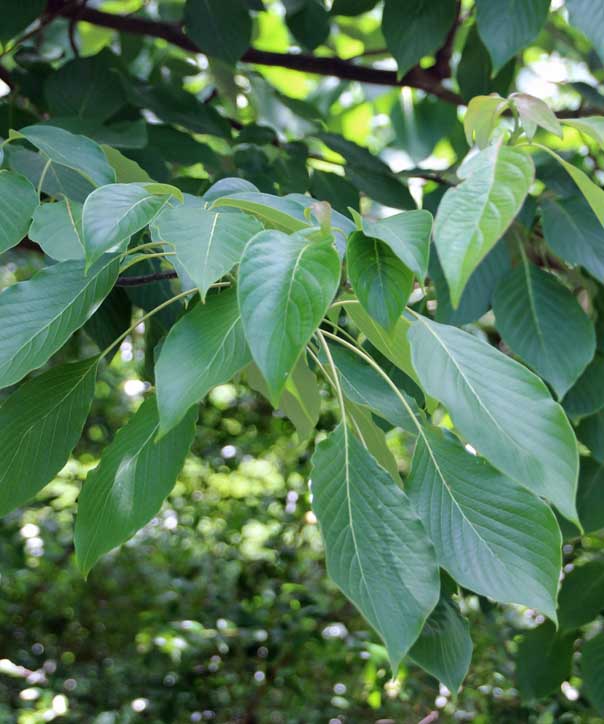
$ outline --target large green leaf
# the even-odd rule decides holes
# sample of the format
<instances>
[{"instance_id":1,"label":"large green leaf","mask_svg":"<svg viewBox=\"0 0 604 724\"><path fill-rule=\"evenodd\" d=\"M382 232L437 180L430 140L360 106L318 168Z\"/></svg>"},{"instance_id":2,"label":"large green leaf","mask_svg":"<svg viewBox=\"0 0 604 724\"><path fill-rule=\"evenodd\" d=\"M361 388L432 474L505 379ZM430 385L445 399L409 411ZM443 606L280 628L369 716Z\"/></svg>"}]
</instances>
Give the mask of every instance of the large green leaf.
<instances>
[{"instance_id":1,"label":"large green leaf","mask_svg":"<svg viewBox=\"0 0 604 724\"><path fill-rule=\"evenodd\" d=\"M191 410L177 428L156 442L159 422L155 397L149 397L125 426L117 434L113 442L104 450L99 465L88 475L79 498L75 534L76 559L80 570L86 575L101 556L124 542L149 521L158 511L163 501L174 485L193 440L197 411Z\"/></svg>"},{"instance_id":2,"label":"large green leaf","mask_svg":"<svg viewBox=\"0 0 604 724\"><path fill-rule=\"evenodd\" d=\"M594 560L573 569L563 580L559 598L559 623L562 631L572 631L594 620L604 607L604 560Z\"/></svg>"},{"instance_id":3,"label":"large green leaf","mask_svg":"<svg viewBox=\"0 0 604 724\"><path fill-rule=\"evenodd\" d=\"M479 452L501 471L521 484L554 503L568 520L577 521L575 499L578 471L578 451L573 431L561 407L553 401L544 383L526 368L476 337L456 328L434 322L420 316L409 332L413 363L424 389L447 407L455 425Z\"/></svg>"},{"instance_id":4,"label":"large green leaf","mask_svg":"<svg viewBox=\"0 0 604 724\"><path fill-rule=\"evenodd\" d=\"M255 216L269 228L273 228L286 233L291 233L311 227L310 221L304 215L304 207L294 200L287 197L280 197L258 192L236 192L220 196L213 203L212 208L227 207L237 208Z\"/></svg>"},{"instance_id":5,"label":"large green leaf","mask_svg":"<svg viewBox=\"0 0 604 724\"><path fill-rule=\"evenodd\" d=\"M386 0L383 13L382 30L388 47L397 62L399 75L402 77L408 70L419 63L422 57L432 54L444 45L449 30L455 19L457 6L455 0L408 0L402 3L397 0Z\"/></svg>"},{"instance_id":6,"label":"large green leaf","mask_svg":"<svg viewBox=\"0 0 604 724\"><path fill-rule=\"evenodd\" d=\"M386 420L395 427L399 427L412 434L417 434L417 427L411 415L420 415L416 402L403 391L399 390L401 395L406 399L408 407L404 405L384 379L366 362L357 355L338 344L330 344L331 353L339 374L344 394L350 401L368 408L373 412Z\"/></svg>"},{"instance_id":7,"label":"large green leaf","mask_svg":"<svg viewBox=\"0 0 604 724\"><path fill-rule=\"evenodd\" d=\"M287 235L279 231L267 230L255 235L246 246L240 264L238 293L243 327L253 357L267 383L272 402L276 407L289 374L326 312L337 290L340 279L340 265L338 255L331 241L311 240L302 233Z\"/></svg>"},{"instance_id":8,"label":"large green leaf","mask_svg":"<svg viewBox=\"0 0 604 724\"><path fill-rule=\"evenodd\" d=\"M566 394L563 401L564 408L568 415L573 418L592 415L604 408L604 386L602 382L604 375L604 355L597 352L593 359L571 389Z\"/></svg>"},{"instance_id":9,"label":"large green leaf","mask_svg":"<svg viewBox=\"0 0 604 724\"><path fill-rule=\"evenodd\" d=\"M547 243L556 254L571 264L581 265L599 281L604 282L604 227L585 199L579 196L566 199L543 198L540 203L544 235Z\"/></svg>"},{"instance_id":10,"label":"large green leaf","mask_svg":"<svg viewBox=\"0 0 604 724\"><path fill-rule=\"evenodd\" d=\"M468 453L458 441L435 429L426 428L418 439L406 490L436 548L439 563L463 586L501 602L522 604L536 608L556 620L556 598L561 567L561 535L554 515L547 505L513 480L497 471L485 460Z\"/></svg>"},{"instance_id":11,"label":"large green leaf","mask_svg":"<svg viewBox=\"0 0 604 724\"><path fill-rule=\"evenodd\" d=\"M202 52L220 59L228 63L234 63L239 60L250 44L252 28L252 21L246 5L240 0L187 0L185 8L185 28L188 36L198 45Z\"/></svg>"},{"instance_id":12,"label":"large green leaf","mask_svg":"<svg viewBox=\"0 0 604 724\"><path fill-rule=\"evenodd\" d=\"M522 206L534 177L534 168L531 158L519 150L497 144L487 148L464 162L457 172L463 182L458 186L448 190L439 206L435 222L434 233L435 242L442 268L449 285L452 304L456 308L459 304L465 286L474 270L505 232Z\"/></svg>"},{"instance_id":13,"label":"large green leaf","mask_svg":"<svg viewBox=\"0 0 604 724\"><path fill-rule=\"evenodd\" d=\"M155 220L153 232L154 238L158 238L173 245L178 260L198 288L203 301L211 285L232 269L239 261L246 243L256 233L263 229L261 224L250 215L238 213L215 213L196 206L168 208Z\"/></svg>"},{"instance_id":14,"label":"large green leaf","mask_svg":"<svg viewBox=\"0 0 604 724\"><path fill-rule=\"evenodd\" d=\"M33 214L38 202L37 196L34 188L27 178L9 171L0 171L0 253L12 248L22 240L26 234Z\"/></svg>"},{"instance_id":15,"label":"large green leaf","mask_svg":"<svg viewBox=\"0 0 604 724\"><path fill-rule=\"evenodd\" d=\"M413 210L404 212L376 221L363 219L362 223L363 231L367 236L376 238L386 243L401 261L411 270L415 273L421 282L427 274L430 250L430 237L432 226L432 215L427 210Z\"/></svg>"},{"instance_id":16,"label":"large green leaf","mask_svg":"<svg viewBox=\"0 0 604 724\"><path fill-rule=\"evenodd\" d=\"M401 480L397 461L388 446L385 433L375 422L371 412L368 408L352 403L348 398L345 402L346 414L354 433L358 439L378 463L382 467L389 473L398 486Z\"/></svg>"},{"instance_id":17,"label":"large green leaf","mask_svg":"<svg viewBox=\"0 0 604 724\"><path fill-rule=\"evenodd\" d=\"M313 509L319 521L325 544L328 574L358 608L384 641L394 670L418 637L439 596L439 575L433 548L407 497L386 472L348 430L345 424L340 424L317 448L313 458L312 485Z\"/></svg>"},{"instance_id":18,"label":"large green leaf","mask_svg":"<svg viewBox=\"0 0 604 724\"><path fill-rule=\"evenodd\" d=\"M227 382L250 361L250 354L244 337L235 290L230 289L210 296L205 304L196 305L172 327L162 347L156 366L156 379L161 435L165 434L179 423L191 407L201 401L212 387Z\"/></svg>"},{"instance_id":19,"label":"large green leaf","mask_svg":"<svg viewBox=\"0 0 604 724\"><path fill-rule=\"evenodd\" d=\"M489 52L492 60L495 73L511 58L530 43L536 37L544 23L548 13L550 0L498 0L494 2L490 0L476 0L478 31Z\"/></svg>"},{"instance_id":20,"label":"large green leaf","mask_svg":"<svg viewBox=\"0 0 604 724\"><path fill-rule=\"evenodd\" d=\"M57 261L78 260L84 260L84 249L81 237L81 228L82 206L67 199L58 202L42 204L36 208L29 232L29 237L38 244L48 256Z\"/></svg>"},{"instance_id":21,"label":"large green leaf","mask_svg":"<svg viewBox=\"0 0 604 724\"><path fill-rule=\"evenodd\" d=\"M95 186L100 186L113 183L116 175L99 145L84 136L73 134L61 128L45 125L34 125L22 129L17 133L17 137L23 137L33 145L53 163L69 168L78 173Z\"/></svg>"},{"instance_id":22,"label":"large green leaf","mask_svg":"<svg viewBox=\"0 0 604 724\"><path fill-rule=\"evenodd\" d=\"M587 36L592 43L601 60L604 62L604 6L600 3L589 0L566 0L565 5L568 11L570 23L574 25Z\"/></svg>"},{"instance_id":23,"label":"large green leaf","mask_svg":"<svg viewBox=\"0 0 604 724\"><path fill-rule=\"evenodd\" d=\"M361 232L355 232L349 239L346 252L347 270L350 280L360 302L370 316L385 328L391 329L401 315L413 289L413 274L390 249L387 245L377 239L366 236Z\"/></svg>"},{"instance_id":24,"label":"large green leaf","mask_svg":"<svg viewBox=\"0 0 604 724\"><path fill-rule=\"evenodd\" d=\"M0 389L16 383L29 372L41 366L83 325L114 286L118 274L119 262L115 257L108 256L101 260L85 275L83 261L66 261L43 269L30 280L13 285L0 294Z\"/></svg>"},{"instance_id":25,"label":"large green leaf","mask_svg":"<svg viewBox=\"0 0 604 724\"><path fill-rule=\"evenodd\" d=\"M582 649L581 656L581 669L585 694L600 715L604 715L604 634L600 633L585 643Z\"/></svg>"},{"instance_id":26,"label":"large green leaf","mask_svg":"<svg viewBox=\"0 0 604 724\"><path fill-rule=\"evenodd\" d=\"M570 678L574 638L573 634L563 634L556 631L554 625L549 621L525 633L516 655L516 674L517 684L523 700L528 701L545 697L558 689L562 682Z\"/></svg>"},{"instance_id":27,"label":"large green leaf","mask_svg":"<svg viewBox=\"0 0 604 724\"><path fill-rule=\"evenodd\" d=\"M448 595L442 594L439 602L428 619L418 639L409 652L410 658L444 684L453 693L457 692L465 677L470 666L473 648L468 621L462 617L457 606Z\"/></svg>"},{"instance_id":28,"label":"large green leaf","mask_svg":"<svg viewBox=\"0 0 604 724\"><path fill-rule=\"evenodd\" d=\"M497 328L506 344L523 359L544 379L550 383L559 398L563 397L585 369L594 355L596 343L594 327L570 291L552 275L525 261L501 281L493 298L493 308L496 318Z\"/></svg>"},{"instance_id":29,"label":"large green leaf","mask_svg":"<svg viewBox=\"0 0 604 724\"><path fill-rule=\"evenodd\" d=\"M0 472L0 516L25 503L50 482L66 463L82 432L94 393L98 358L56 367L25 383L8 398L0 408L0 457L2 461Z\"/></svg>"},{"instance_id":30,"label":"large green leaf","mask_svg":"<svg viewBox=\"0 0 604 724\"><path fill-rule=\"evenodd\" d=\"M88 266L107 251L115 247L151 222L167 203L170 197L164 186L160 185L160 193L156 193L156 184L132 183L128 184L110 184L95 190L85 201L82 214L82 228L83 240Z\"/></svg>"}]
</instances>

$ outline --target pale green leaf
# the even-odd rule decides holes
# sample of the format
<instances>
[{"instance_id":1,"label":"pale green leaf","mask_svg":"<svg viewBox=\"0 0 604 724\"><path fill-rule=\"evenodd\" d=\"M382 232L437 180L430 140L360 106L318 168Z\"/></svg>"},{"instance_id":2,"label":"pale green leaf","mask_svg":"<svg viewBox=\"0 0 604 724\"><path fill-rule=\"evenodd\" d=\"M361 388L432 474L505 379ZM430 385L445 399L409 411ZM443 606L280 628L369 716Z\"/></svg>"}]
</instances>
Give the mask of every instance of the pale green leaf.
<instances>
[{"instance_id":1,"label":"pale green leaf","mask_svg":"<svg viewBox=\"0 0 604 724\"><path fill-rule=\"evenodd\" d=\"M79 260L84 260L84 249L81 237L81 226L82 206L66 198L62 201L42 204L36 208L29 232L29 237L40 246L47 255L56 261Z\"/></svg>"},{"instance_id":2,"label":"pale green leaf","mask_svg":"<svg viewBox=\"0 0 604 724\"><path fill-rule=\"evenodd\" d=\"M475 140L479 148L483 149L487 147L491 136L501 115L509 106L509 101L496 94L486 96L477 96L471 99L464 117L464 129L467 142L471 146Z\"/></svg>"},{"instance_id":3,"label":"pale green leaf","mask_svg":"<svg viewBox=\"0 0 604 724\"><path fill-rule=\"evenodd\" d=\"M434 230L435 243L443 270L449 285L453 308L458 306L464 288L473 271L503 235L521 208L534 178L534 166L530 157L520 150L496 144L465 160L458 172L463 183L447 191L438 208Z\"/></svg>"},{"instance_id":4,"label":"pale green leaf","mask_svg":"<svg viewBox=\"0 0 604 724\"><path fill-rule=\"evenodd\" d=\"M331 241L311 241L302 232L289 235L273 230L256 234L246 245L240 265L238 293L243 327L253 357L267 383L272 402L276 406L290 373L335 296L340 280L340 265L338 255Z\"/></svg>"},{"instance_id":5,"label":"pale green leaf","mask_svg":"<svg viewBox=\"0 0 604 724\"><path fill-rule=\"evenodd\" d=\"M2 464L0 471L0 516L28 501L55 477L65 464L81 435L94 394L98 358L56 367L25 383L6 399L0 408L0 457Z\"/></svg>"},{"instance_id":6,"label":"pale green leaf","mask_svg":"<svg viewBox=\"0 0 604 724\"><path fill-rule=\"evenodd\" d=\"M268 227L287 233L292 233L311 227L310 223L304 216L304 208L298 203L286 197L279 197L268 194L251 192L240 192L218 197L212 204L212 208L230 207L239 209L255 216Z\"/></svg>"},{"instance_id":7,"label":"pale green leaf","mask_svg":"<svg viewBox=\"0 0 604 724\"><path fill-rule=\"evenodd\" d=\"M524 93L513 93L510 97L516 107L526 134L529 139L532 139L538 126L561 138L563 134L560 123L551 109L545 102L534 96Z\"/></svg>"},{"instance_id":8,"label":"pale green leaf","mask_svg":"<svg viewBox=\"0 0 604 724\"><path fill-rule=\"evenodd\" d=\"M586 116L581 118L571 119L564 119L563 123L577 130L585 136L595 141L599 146L604 147L604 118L597 116Z\"/></svg>"},{"instance_id":9,"label":"pale green leaf","mask_svg":"<svg viewBox=\"0 0 604 724\"><path fill-rule=\"evenodd\" d=\"M396 483L400 484L401 479L396 459L388 446L385 433L375 422L369 409L352 403L349 399L345 401L346 414L352 429L357 438L375 459L391 476Z\"/></svg>"},{"instance_id":10,"label":"pale green leaf","mask_svg":"<svg viewBox=\"0 0 604 724\"><path fill-rule=\"evenodd\" d=\"M83 261L68 261L59 263L42 270L30 280L12 285L0 294L0 389L16 383L29 372L40 367L82 326L112 289L118 276L119 262L115 257L106 256L85 274Z\"/></svg>"},{"instance_id":11,"label":"pale green leaf","mask_svg":"<svg viewBox=\"0 0 604 724\"><path fill-rule=\"evenodd\" d=\"M114 169L117 183L142 183L153 182L148 173L137 163L123 154L119 151L107 145L102 145L101 147L111 167Z\"/></svg>"},{"instance_id":12,"label":"pale green leaf","mask_svg":"<svg viewBox=\"0 0 604 724\"><path fill-rule=\"evenodd\" d=\"M329 575L377 631L387 647L393 670L397 670L399 662L417 639L426 621L439 599L439 575L433 548L407 497L354 436L341 424L319 444L313 457L312 485L313 505L324 538Z\"/></svg>"},{"instance_id":13,"label":"pale green leaf","mask_svg":"<svg viewBox=\"0 0 604 724\"><path fill-rule=\"evenodd\" d=\"M554 503L563 515L573 522L577 520L575 501L578 472L578 452L574 433L560 405L553 401L544 383L525 367L478 338L454 327L433 322L423 316L408 331L414 366L426 392L441 401L447 408L457 429L478 451L503 473Z\"/></svg>"},{"instance_id":14,"label":"pale green leaf","mask_svg":"<svg viewBox=\"0 0 604 724\"><path fill-rule=\"evenodd\" d=\"M157 442L159 422L155 397L149 397L104 451L98 466L88 475L79 498L75 532L76 561L85 576L102 555L125 542L158 512L162 503L173 487L193 440L197 410L191 410L177 427Z\"/></svg>"}]
</instances>

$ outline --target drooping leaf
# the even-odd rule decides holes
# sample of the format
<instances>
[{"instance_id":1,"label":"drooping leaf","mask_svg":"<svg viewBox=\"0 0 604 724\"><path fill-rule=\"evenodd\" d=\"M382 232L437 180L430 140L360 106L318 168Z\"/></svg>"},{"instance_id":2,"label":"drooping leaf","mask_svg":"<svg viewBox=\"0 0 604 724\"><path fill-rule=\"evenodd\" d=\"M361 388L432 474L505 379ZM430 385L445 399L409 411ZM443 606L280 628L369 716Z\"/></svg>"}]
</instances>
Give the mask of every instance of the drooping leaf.
<instances>
[{"instance_id":1,"label":"drooping leaf","mask_svg":"<svg viewBox=\"0 0 604 724\"><path fill-rule=\"evenodd\" d=\"M246 246L240 263L238 293L243 328L253 357L267 383L272 402L276 407L291 370L325 314L336 293L340 279L340 265L337 253L331 240L311 240L302 233L287 235L281 232L267 230L255 235Z\"/></svg>"},{"instance_id":2,"label":"drooping leaf","mask_svg":"<svg viewBox=\"0 0 604 724\"><path fill-rule=\"evenodd\" d=\"M423 281L427 273L430 251L430 237L432 226L432 215L426 210L411 210L376 221L363 219L362 224L364 233L368 236L376 238L387 244L397 257L410 269L417 275L418 280Z\"/></svg>"},{"instance_id":3,"label":"drooping leaf","mask_svg":"<svg viewBox=\"0 0 604 724\"><path fill-rule=\"evenodd\" d=\"M149 397L125 426L117 434L113 442L104 450L99 465L88 475L79 498L75 532L76 561L85 576L101 556L124 542L153 517L174 485L193 440L197 411L191 410L177 427L157 442L159 422L155 397Z\"/></svg>"},{"instance_id":4,"label":"drooping leaf","mask_svg":"<svg viewBox=\"0 0 604 724\"><path fill-rule=\"evenodd\" d=\"M471 662L473 646L468 621L462 617L457 606L449 596L441 593L441 598L428 619L418 639L408 654L412 660L439 680L453 693L457 692L467 673Z\"/></svg>"},{"instance_id":5,"label":"drooping leaf","mask_svg":"<svg viewBox=\"0 0 604 724\"><path fill-rule=\"evenodd\" d=\"M12 394L0 407L0 456L2 463L0 474L0 516L28 501L56 476L63 467L81 435L94 393L98 358L93 358L85 361L56 367L25 383Z\"/></svg>"},{"instance_id":6,"label":"drooping leaf","mask_svg":"<svg viewBox=\"0 0 604 724\"><path fill-rule=\"evenodd\" d=\"M203 301L211 285L227 273L239 262L245 245L249 239L263 228L256 219L246 214L222 213L211 212L200 207L177 207L166 209L154 222L154 237L172 244L178 260L183 266L199 290Z\"/></svg>"},{"instance_id":7,"label":"drooping leaf","mask_svg":"<svg viewBox=\"0 0 604 724\"><path fill-rule=\"evenodd\" d=\"M399 662L416 640L439 598L439 576L433 548L407 497L345 426L341 424L318 446L313 457L312 487L313 509L319 521L325 543L328 573L379 634L387 648L393 670L397 670Z\"/></svg>"},{"instance_id":8,"label":"drooping leaf","mask_svg":"<svg viewBox=\"0 0 604 724\"><path fill-rule=\"evenodd\" d=\"M494 3L489 0L476 0L478 31L491 56L495 73L499 70L508 60L533 41L543 26L549 10L550 0L524 0L520 4L515 0L499 0Z\"/></svg>"},{"instance_id":9,"label":"drooping leaf","mask_svg":"<svg viewBox=\"0 0 604 724\"><path fill-rule=\"evenodd\" d=\"M356 232L349 238L346 254L348 275L359 300L370 316L385 328L391 329L401 315L413 288L413 274L390 249L387 245L377 239L368 237L361 232Z\"/></svg>"},{"instance_id":10,"label":"drooping leaf","mask_svg":"<svg viewBox=\"0 0 604 724\"><path fill-rule=\"evenodd\" d=\"M529 139L533 138L538 126L561 138L563 134L560 123L551 109L545 102L534 96L524 93L513 93L510 97L517 110L524 129L526 134Z\"/></svg>"},{"instance_id":11,"label":"drooping leaf","mask_svg":"<svg viewBox=\"0 0 604 724\"><path fill-rule=\"evenodd\" d=\"M161 184L159 193L155 192L155 184L130 183L132 184L111 184L97 189L86 199L82 214L82 228L83 242L88 266L95 262L101 255L120 244L152 221L167 203L170 197Z\"/></svg>"},{"instance_id":12,"label":"drooping leaf","mask_svg":"<svg viewBox=\"0 0 604 724\"><path fill-rule=\"evenodd\" d=\"M26 139L33 145L53 163L71 169L81 175L94 186L100 186L113 183L115 179L115 174L99 145L84 136L73 134L61 128L40 124L20 129L17 135Z\"/></svg>"},{"instance_id":13,"label":"drooping leaf","mask_svg":"<svg viewBox=\"0 0 604 724\"><path fill-rule=\"evenodd\" d=\"M604 227L585 199L579 196L566 199L543 198L540 203L544 235L548 246L559 256L571 264L582 266L599 281L604 282Z\"/></svg>"},{"instance_id":14,"label":"drooping leaf","mask_svg":"<svg viewBox=\"0 0 604 724\"><path fill-rule=\"evenodd\" d=\"M553 401L544 383L527 369L478 338L456 328L419 317L409 331L412 359L423 388L447 407L457 429L479 452L501 471L522 485L553 502L563 515L573 522L577 520L575 501L578 472L578 451L573 431L561 407Z\"/></svg>"},{"instance_id":15,"label":"drooping leaf","mask_svg":"<svg viewBox=\"0 0 604 724\"><path fill-rule=\"evenodd\" d=\"M252 23L248 8L242 0L187 0L185 7L185 28L188 36L198 45L202 52L222 60L228 63L234 63L239 60L250 44L252 28Z\"/></svg>"},{"instance_id":16,"label":"drooping leaf","mask_svg":"<svg viewBox=\"0 0 604 724\"><path fill-rule=\"evenodd\" d=\"M592 415L604 408L604 387L601 382L604 377L604 356L598 352L571 389L566 394L563 401L564 409L570 417L580 417Z\"/></svg>"},{"instance_id":17,"label":"drooping leaf","mask_svg":"<svg viewBox=\"0 0 604 724\"><path fill-rule=\"evenodd\" d=\"M48 256L57 261L78 260L84 260L84 249L81 237L81 223L82 209L81 205L66 198L62 201L42 204L36 208L31 226L29 230L29 237L38 244Z\"/></svg>"},{"instance_id":18,"label":"drooping leaf","mask_svg":"<svg viewBox=\"0 0 604 724\"><path fill-rule=\"evenodd\" d=\"M468 453L458 441L435 429L425 428L418 441L406 490L435 546L440 564L463 586L501 602L523 604L537 609L556 620L556 597L561 566L561 535L554 515L547 505L516 482L496 470L485 460Z\"/></svg>"},{"instance_id":19,"label":"drooping leaf","mask_svg":"<svg viewBox=\"0 0 604 724\"><path fill-rule=\"evenodd\" d=\"M37 196L34 187L26 178L10 171L0 171L0 253L5 251L17 245L26 235L31 219L38 202Z\"/></svg>"},{"instance_id":20,"label":"drooping leaf","mask_svg":"<svg viewBox=\"0 0 604 724\"><path fill-rule=\"evenodd\" d=\"M581 661L581 669L585 693L588 699L600 715L604 714L604 634L601 633L593 638L586 642L582 648Z\"/></svg>"},{"instance_id":21,"label":"drooping leaf","mask_svg":"<svg viewBox=\"0 0 604 724\"><path fill-rule=\"evenodd\" d=\"M13 285L0 294L0 389L16 383L29 372L40 367L83 325L114 286L118 274L119 262L115 257L107 256L102 259L85 275L83 261L66 261L43 269L30 280Z\"/></svg>"},{"instance_id":22,"label":"drooping leaf","mask_svg":"<svg viewBox=\"0 0 604 724\"><path fill-rule=\"evenodd\" d=\"M460 301L463 290L475 268L503 235L521 208L534 177L534 166L530 157L520 150L496 144L480 152L463 163L457 173L463 181L459 186L448 190L439 206L435 222L434 237L440 261L449 285L452 304L456 308Z\"/></svg>"},{"instance_id":23,"label":"drooping leaf","mask_svg":"<svg viewBox=\"0 0 604 724\"><path fill-rule=\"evenodd\" d=\"M596 345L594 327L570 291L552 275L527 262L517 267L500 282L493 299L493 308L497 322L497 328L506 344L532 367L540 376L551 384L558 397L562 398L583 372L593 357Z\"/></svg>"},{"instance_id":24,"label":"drooping leaf","mask_svg":"<svg viewBox=\"0 0 604 724\"><path fill-rule=\"evenodd\" d=\"M575 567L563 580L559 597L559 622L561 631L572 631L592 621L601 611L604 607L604 561L594 560L580 566Z\"/></svg>"},{"instance_id":25,"label":"drooping leaf","mask_svg":"<svg viewBox=\"0 0 604 724\"><path fill-rule=\"evenodd\" d=\"M516 677L519 690L524 701L530 701L547 696L559 688L561 683L570 677L574 639L574 635L556 632L554 625L548 621L524 634L523 640L519 646L516 657Z\"/></svg>"},{"instance_id":26,"label":"drooping leaf","mask_svg":"<svg viewBox=\"0 0 604 724\"><path fill-rule=\"evenodd\" d=\"M600 3L595 3L590 0L568 0L565 4L569 14L569 22L583 32L592 43L601 60L604 62L604 40L603 36L604 26L604 9Z\"/></svg>"},{"instance_id":27,"label":"drooping leaf","mask_svg":"<svg viewBox=\"0 0 604 724\"><path fill-rule=\"evenodd\" d=\"M161 435L165 434L176 426L185 416L191 407L201 401L212 387L226 382L250 362L251 357L244 337L235 289L229 289L209 297L205 304L196 305L172 327L162 347L156 366L156 381Z\"/></svg>"},{"instance_id":28,"label":"drooping leaf","mask_svg":"<svg viewBox=\"0 0 604 724\"><path fill-rule=\"evenodd\" d=\"M386 0L383 13L382 30L388 47L397 62L399 75L402 77L410 68L418 64L422 57L432 54L444 45L449 30L455 19L456 9L455 0L409 0L403 3L393 0Z\"/></svg>"}]
</instances>

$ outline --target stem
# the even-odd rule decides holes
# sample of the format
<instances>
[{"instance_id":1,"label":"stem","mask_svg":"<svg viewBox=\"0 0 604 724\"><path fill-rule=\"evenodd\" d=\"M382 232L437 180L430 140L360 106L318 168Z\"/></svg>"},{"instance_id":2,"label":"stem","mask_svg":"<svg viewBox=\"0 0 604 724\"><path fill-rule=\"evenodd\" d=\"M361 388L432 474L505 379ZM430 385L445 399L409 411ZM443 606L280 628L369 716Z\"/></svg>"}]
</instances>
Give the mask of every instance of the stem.
<instances>
[{"instance_id":1,"label":"stem","mask_svg":"<svg viewBox=\"0 0 604 724\"><path fill-rule=\"evenodd\" d=\"M49 158L44 166L39 180L37 190L38 200L40 203L41 197L43 184L48 171L52 162L50 158Z\"/></svg>"},{"instance_id":2,"label":"stem","mask_svg":"<svg viewBox=\"0 0 604 724\"><path fill-rule=\"evenodd\" d=\"M317 329L316 334L323 348L333 373L335 386L343 424L346 428L347 420L343 394L338 375L337 369L327 343L325 339L324 334L321 330ZM329 335L331 334L325 331L325 334Z\"/></svg>"},{"instance_id":3,"label":"stem","mask_svg":"<svg viewBox=\"0 0 604 724\"><path fill-rule=\"evenodd\" d=\"M157 252L159 253L145 254L141 255L131 260L127 263L120 269L120 273L122 273L133 266L148 259L159 258L176 255L176 252Z\"/></svg>"},{"instance_id":4,"label":"stem","mask_svg":"<svg viewBox=\"0 0 604 724\"><path fill-rule=\"evenodd\" d=\"M148 249L155 248L155 247L168 245L169 246L174 246L170 242L166 242L162 241L163 242L151 242L142 244L126 250L127 254L131 254Z\"/></svg>"},{"instance_id":5,"label":"stem","mask_svg":"<svg viewBox=\"0 0 604 724\"><path fill-rule=\"evenodd\" d=\"M128 336L142 323L166 307L179 300L189 295L198 292L197 287L180 293L159 305L144 315L132 325L123 333L118 336L106 349L101 352L100 357L105 357L116 345L120 343Z\"/></svg>"}]
</instances>

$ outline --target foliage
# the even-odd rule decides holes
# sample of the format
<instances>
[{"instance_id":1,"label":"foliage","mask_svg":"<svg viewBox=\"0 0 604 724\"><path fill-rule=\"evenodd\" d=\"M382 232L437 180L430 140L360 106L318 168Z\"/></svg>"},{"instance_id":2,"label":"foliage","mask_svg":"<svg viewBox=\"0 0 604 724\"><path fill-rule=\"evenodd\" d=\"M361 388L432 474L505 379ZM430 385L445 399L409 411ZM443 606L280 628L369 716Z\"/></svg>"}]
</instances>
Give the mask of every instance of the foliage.
<instances>
[{"instance_id":1,"label":"foliage","mask_svg":"<svg viewBox=\"0 0 604 724\"><path fill-rule=\"evenodd\" d=\"M456 693L467 674L473 642L460 605L468 591L496 603L527 607L543 622L518 648L518 684L525 701L547 696L569 677L574 646L585 651L584 692L595 711L601 711L601 618L600 555L577 558L582 567L563 566L564 537L580 549L588 535L604 528L604 499L599 491L601 455L604 198L599 169L604 138L601 111L599 42L581 1L550 9L548 0L453 2L324 2L320 0L99 3L99 8L62 0L50 0L44 9L32 2L13 12L0 67L8 91L1 106L0 251L18 257L30 247L44 252L42 268L30 278L9 282L0 296L0 386L7 396L0 410L0 512L9 513L44 489L67 462L90 418L96 388L110 373L115 350L143 328L145 340L140 366L148 391L142 404L108 440L82 487L75 526L75 561L83 574L154 519L184 466L200 404L217 385L246 383L295 424L304 455L312 455L312 508L322 534L329 575L381 637L394 677L407 657ZM582 83L569 84L549 105L523 86L523 62L562 53L569 68L583 68ZM319 423L326 406L338 416L328 428ZM96 344L81 346L80 329ZM542 669L531 663L545 650ZM584 576L594 588L575 583Z\"/></svg>"}]
</instances>

